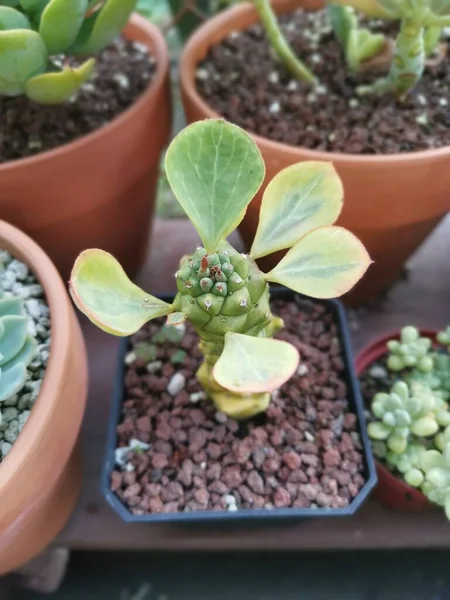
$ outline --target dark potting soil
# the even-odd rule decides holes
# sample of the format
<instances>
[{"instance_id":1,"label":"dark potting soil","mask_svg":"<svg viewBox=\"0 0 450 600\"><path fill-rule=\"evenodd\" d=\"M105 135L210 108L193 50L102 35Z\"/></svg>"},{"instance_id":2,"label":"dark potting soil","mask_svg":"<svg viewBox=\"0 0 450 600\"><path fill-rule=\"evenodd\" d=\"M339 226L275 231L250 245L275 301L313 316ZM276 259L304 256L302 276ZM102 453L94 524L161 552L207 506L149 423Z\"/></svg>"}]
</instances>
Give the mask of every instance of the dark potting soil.
<instances>
[{"instance_id":1,"label":"dark potting soil","mask_svg":"<svg viewBox=\"0 0 450 600\"><path fill-rule=\"evenodd\" d=\"M198 338L188 324L181 344L165 342L157 347L156 363L128 356L122 419L117 428L119 447L127 447L133 439L150 445L149 449L128 452L125 463L112 472L111 488L135 515L165 512L286 507L345 507L355 497L365 482L363 453L358 431L357 417L349 408L341 349L333 316L322 305L306 302L301 307L277 301L271 308L285 320L285 328L276 336L293 343L301 355L301 364L297 373L275 394L266 413L244 422L237 422L218 412L210 401L205 399L195 375L202 358L197 346ZM152 340L162 325L155 321L146 326L131 339L133 347ZM180 346L185 352L180 357Z\"/></svg>"},{"instance_id":2,"label":"dark potting soil","mask_svg":"<svg viewBox=\"0 0 450 600\"><path fill-rule=\"evenodd\" d=\"M11 98L0 96L0 163L39 154L45 151L62 146L107 124L133 104L149 85L155 72L155 59L149 55L148 48L140 43L119 39L98 55L94 74L73 99L60 105L44 106L33 102L23 96Z\"/></svg>"},{"instance_id":3,"label":"dark potting soil","mask_svg":"<svg viewBox=\"0 0 450 600\"><path fill-rule=\"evenodd\" d=\"M212 48L197 70L197 87L199 92L216 112L249 131L275 141L317 150L359 154L390 154L438 148L450 145L450 65L447 46L443 45L443 59L427 67L421 81L404 102L400 103L390 94L357 96L356 89L358 85L372 81L381 74L367 73L357 78L348 73L339 45L335 40L325 12L312 13L300 11L279 18L285 34L294 51L313 70L321 85L315 90L292 78L273 55L262 27L257 25L244 32L234 32L218 45ZM379 21L370 22L371 31L387 30L394 39L397 31Z\"/></svg>"}]
</instances>

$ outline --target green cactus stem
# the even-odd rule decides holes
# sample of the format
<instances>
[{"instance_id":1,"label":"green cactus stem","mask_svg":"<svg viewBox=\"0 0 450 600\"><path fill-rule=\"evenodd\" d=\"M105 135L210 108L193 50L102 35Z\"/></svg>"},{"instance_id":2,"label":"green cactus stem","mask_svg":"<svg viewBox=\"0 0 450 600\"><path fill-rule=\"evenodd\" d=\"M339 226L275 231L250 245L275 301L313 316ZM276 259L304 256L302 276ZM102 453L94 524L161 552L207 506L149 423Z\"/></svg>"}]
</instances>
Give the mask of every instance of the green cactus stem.
<instances>
[{"instance_id":1,"label":"green cactus stem","mask_svg":"<svg viewBox=\"0 0 450 600\"><path fill-rule=\"evenodd\" d=\"M397 36L396 41L395 51L388 76L380 79L368 86L361 86L357 89L359 94L393 92L398 99L403 99L407 94L418 82L421 78L424 70L426 58L424 36L425 28L421 23L411 19L404 19L400 25L400 30Z\"/></svg>"}]
</instances>

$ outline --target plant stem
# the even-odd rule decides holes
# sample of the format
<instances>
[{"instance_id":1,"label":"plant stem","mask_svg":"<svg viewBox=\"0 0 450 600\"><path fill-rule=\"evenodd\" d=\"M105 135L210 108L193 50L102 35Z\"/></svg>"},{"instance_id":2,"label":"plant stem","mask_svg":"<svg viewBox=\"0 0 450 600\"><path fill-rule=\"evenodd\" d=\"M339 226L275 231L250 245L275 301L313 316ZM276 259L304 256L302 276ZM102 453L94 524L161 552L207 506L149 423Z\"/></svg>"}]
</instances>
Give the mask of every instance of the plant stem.
<instances>
[{"instance_id":1,"label":"plant stem","mask_svg":"<svg viewBox=\"0 0 450 600\"><path fill-rule=\"evenodd\" d=\"M399 99L404 98L411 89L415 86L422 76L425 64L424 33L424 28L421 24L411 20L405 20L401 22L400 29L396 41L396 47L394 56L388 76L375 82L371 85L358 87L358 93L362 94L369 93L381 93L392 90Z\"/></svg>"},{"instance_id":2,"label":"plant stem","mask_svg":"<svg viewBox=\"0 0 450 600\"><path fill-rule=\"evenodd\" d=\"M259 14L262 23L273 49L283 64L292 75L298 79L312 85L316 83L316 78L304 63L296 57L290 46L284 36L279 26L275 15L270 4L270 0L252 0Z\"/></svg>"}]
</instances>

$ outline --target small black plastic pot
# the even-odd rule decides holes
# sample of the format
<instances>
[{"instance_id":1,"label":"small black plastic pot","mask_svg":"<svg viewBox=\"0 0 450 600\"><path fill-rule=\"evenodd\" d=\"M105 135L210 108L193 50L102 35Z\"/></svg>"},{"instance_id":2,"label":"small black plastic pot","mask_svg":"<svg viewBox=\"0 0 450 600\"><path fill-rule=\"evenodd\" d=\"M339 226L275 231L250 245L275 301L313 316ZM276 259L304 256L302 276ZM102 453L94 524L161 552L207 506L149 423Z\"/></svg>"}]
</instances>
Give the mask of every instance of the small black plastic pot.
<instances>
[{"instance_id":1,"label":"small black plastic pot","mask_svg":"<svg viewBox=\"0 0 450 600\"><path fill-rule=\"evenodd\" d=\"M365 465L364 474L366 482L359 493L347 507L335 509L317 508L244 509L232 512L226 511L200 511L150 514L139 516L133 515L110 488L111 474L115 467L115 450L117 446L117 436L116 429L120 419L124 399L125 357L130 347L129 338L124 338L120 346L117 376L109 423L106 453L101 480L101 490L107 501L124 521L132 523L189 523L195 525L205 524L209 522L247 525L255 520L276 522L315 518L351 516L359 509L377 483L377 478L374 459L366 429L363 403L360 393L358 379L354 370L352 349L345 312L342 304L336 300L311 300L307 300L322 304L333 314L338 328L345 366L345 378L348 389L348 397L351 408L357 416L359 433L363 449ZM271 289L271 299L301 303L304 298L288 289L277 287ZM174 296L162 296L163 301L172 302Z\"/></svg>"}]
</instances>

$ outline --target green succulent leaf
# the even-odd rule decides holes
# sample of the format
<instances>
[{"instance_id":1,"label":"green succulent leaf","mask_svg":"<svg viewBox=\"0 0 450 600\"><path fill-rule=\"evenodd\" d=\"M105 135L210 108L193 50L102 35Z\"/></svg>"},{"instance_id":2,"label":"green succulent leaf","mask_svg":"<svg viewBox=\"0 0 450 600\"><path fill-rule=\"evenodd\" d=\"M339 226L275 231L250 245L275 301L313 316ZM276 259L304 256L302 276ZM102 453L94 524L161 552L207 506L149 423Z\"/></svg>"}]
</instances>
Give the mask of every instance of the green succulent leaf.
<instances>
[{"instance_id":1,"label":"green succulent leaf","mask_svg":"<svg viewBox=\"0 0 450 600\"><path fill-rule=\"evenodd\" d=\"M377 56L383 49L386 43L384 35L380 34L374 34L366 29L355 29L350 31L346 48L346 59L350 69L354 72L357 71L361 63L370 58Z\"/></svg>"},{"instance_id":2,"label":"green succulent leaf","mask_svg":"<svg viewBox=\"0 0 450 600\"><path fill-rule=\"evenodd\" d=\"M268 185L263 196L258 227L250 253L253 258L258 258L292 246L304 235L315 228L333 224L340 214L343 204L343 188L340 178L331 163L315 161L306 161L286 168L277 174Z\"/></svg>"},{"instance_id":3,"label":"green succulent leaf","mask_svg":"<svg viewBox=\"0 0 450 600\"><path fill-rule=\"evenodd\" d=\"M26 367L30 364L34 357L36 353L37 348L37 344L36 339L30 336L27 336L23 345L17 353L7 362L2 363L4 359L0 360L1 368L5 370L5 371L10 369L21 363Z\"/></svg>"},{"instance_id":4,"label":"green succulent leaf","mask_svg":"<svg viewBox=\"0 0 450 600\"><path fill-rule=\"evenodd\" d=\"M30 24L27 18L24 14L19 11L9 7L5 6L0 6L0 30L28 29L30 29Z\"/></svg>"},{"instance_id":5,"label":"green succulent leaf","mask_svg":"<svg viewBox=\"0 0 450 600\"><path fill-rule=\"evenodd\" d=\"M44 10L46 6L51 0L20 0L20 4L24 10L28 13L38 13Z\"/></svg>"},{"instance_id":6,"label":"green succulent leaf","mask_svg":"<svg viewBox=\"0 0 450 600\"><path fill-rule=\"evenodd\" d=\"M398 11L398 6L399 2L396 0L333 0L334 4L342 5L351 7L362 13L368 17L372 18L387 19L387 20L396 18Z\"/></svg>"},{"instance_id":7,"label":"green succulent leaf","mask_svg":"<svg viewBox=\"0 0 450 600\"><path fill-rule=\"evenodd\" d=\"M270 392L278 388L293 375L299 364L299 355L295 347L284 341L267 338L261 338L249 336L228 331L225 335L225 342L224 349L213 370L214 379L225 389L242 394L250 394L266 392Z\"/></svg>"},{"instance_id":8,"label":"green succulent leaf","mask_svg":"<svg viewBox=\"0 0 450 600\"><path fill-rule=\"evenodd\" d=\"M263 182L265 170L264 163L258 148L249 135L238 127L219 119L210 119L194 123L183 130L172 142L167 152L165 165L168 181L175 195L199 234L208 253L213 252L220 241L225 239L237 226L243 217L247 206Z\"/></svg>"},{"instance_id":9,"label":"green succulent leaf","mask_svg":"<svg viewBox=\"0 0 450 600\"><path fill-rule=\"evenodd\" d=\"M375 440L383 440L387 439L392 432L392 428L387 426L381 422L372 422L368 424L367 429L369 437Z\"/></svg>"},{"instance_id":10,"label":"green succulent leaf","mask_svg":"<svg viewBox=\"0 0 450 600\"><path fill-rule=\"evenodd\" d=\"M27 81L25 88L26 95L32 100L41 104L47 105L58 104L69 100L79 89L84 83L88 81L94 72L95 64L95 59L91 58L78 68L66 68L59 72L48 72L34 77Z\"/></svg>"},{"instance_id":11,"label":"green succulent leaf","mask_svg":"<svg viewBox=\"0 0 450 600\"><path fill-rule=\"evenodd\" d=\"M19 316L24 315L23 301L22 298L16 297L12 297L8 298L0 298L0 317L7 315L14 315ZM0 334L1 336L1 329Z\"/></svg>"},{"instance_id":12,"label":"green succulent leaf","mask_svg":"<svg viewBox=\"0 0 450 600\"><path fill-rule=\"evenodd\" d=\"M114 40L122 32L137 4L137 0L106 0L103 6L91 16L85 20L81 29L78 37L75 41L71 52L78 54L94 54L99 52Z\"/></svg>"},{"instance_id":13,"label":"green succulent leaf","mask_svg":"<svg viewBox=\"0 0 450 600\"><path fill-rule=\"evenodd\" d=\"M45 43L50 54L57 54L66 51L71 44L76 40L85 16L86 11L88 7L88 0L51 0L46 6L40 19L39 32Z\"/></svg>"},{"instance_id":14,"label":"green succulent leaf","mask_svg":"<svg viewBox=\"0 0 450 600\"><path fill-rule=\"evenodd\" d=\"M26 29L16 29L18 30L0 31L0 93L4 95L11 96L22 94L24 92L26 83L30 78L45 71L47 64L47 51L44 43L41 37L37 32Z\"/></svg>"},{"instance_id":15,"label":"green succulent leaf","mask_svg":"<svg viewBox=\"0 0 450 600\"><path fill-rule=\"evenodd\" d=\"M439 427L435 419L430 417L425 416L416 420L411 427L411 431L416 435L422 437L427 437L434 434L438 432Z\"/></svg>"},{"instance_id":16,"label":"green succulent leaf","mask_svg":"<svg viewBox=\"0 0 450 600\"><path fill-rule=\"evenodd\" d=\"M81 253L77 259L73 268L70 281L70 293L77 307L97 326L107 332L119 336L128 336L135 332L148 321L154 318L167 315L174 310L172 306L148 294L129 280L124 270L115 258L109 253L96 249L91 249Z\"/></svg>"},{"instance_id":17,"label":"green succulent leaf","mask_svg":"<svg viewBox=\"0 0 450 600\"><path fill-rule=\"evenodd\" d=\"M343 6L335 4L327 4L327 15L333 29L334 35L344 49L347 45L348 36L351 30L357 27L357 21L353 7L347 6Z\"/></svg>"},{"instance_id":18,"label":"green succulent leaf","mask_svg":"<svg viewBox=\"0 0 450 600\"><path fill-rule=\"evenodd\" d=\"M20 351L24 344L27 336L28 320L27 316L21 316L9 315L2 318L2 323L4 327L3 334L0 340L0 354L2 358L0 363L0 367L4 365L9 361Z\"/></svg>"},{"instance_id":19,"label":"green succulent leaf","mask_svg":"<svg viewBox=\"0 0 450 600\"><path fill-rule=\"evenodd\" d=\"M26 378L26 368L23 363L19 363L8 369L0 368L0 402L4 401L19 392L23 385Z\"/></svg>"},{"instance_id":20,"label":"green succulent leaf","mask_svg":"<svg viewBox=\"0 0 450 600\"><path fill-rule=\"evenodd\" d=\"M433 468L439 467L440 468L445 468L445 461L441 453L436 450L428 450L421 455L420 460L420 465L423 470L427 472Z\"/></svg>"},{"instance_id":21,"label":"green succulent leaf","mask_svg":"<svg viewBox=\"0 0 450 600\"><path fill-rule=\"evenodd\" d=\"M371 263L370 257L363 245L353 234L341 227L333 226L316 228L307 234L293 247L273 270L266 275L266 279L286 286L297 292L316 298L331 298L341 296L352 288L363 275Z\"/></svg>"},{"instance_id":22,"label":"green succulent leaf","mask_svg":"<svg viewBox=\"0 0 450 600\"><path fill-rule=\"evenodd\" d=\"M20 5L20 0L2 0L2 5L8 7L16 7Z\"/></svg>"}]
</instances>

